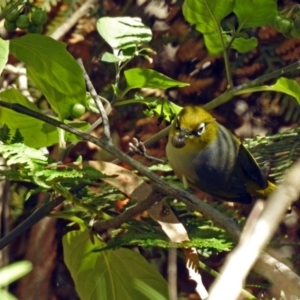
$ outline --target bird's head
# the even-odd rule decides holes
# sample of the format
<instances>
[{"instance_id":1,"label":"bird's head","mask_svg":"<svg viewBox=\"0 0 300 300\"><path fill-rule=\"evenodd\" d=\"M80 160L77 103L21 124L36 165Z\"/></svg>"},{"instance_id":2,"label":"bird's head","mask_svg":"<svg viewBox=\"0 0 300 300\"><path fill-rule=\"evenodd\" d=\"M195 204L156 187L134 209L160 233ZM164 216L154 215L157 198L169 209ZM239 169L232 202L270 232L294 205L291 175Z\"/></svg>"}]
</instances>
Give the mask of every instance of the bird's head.
<instances>
[{"instance_id":1,"label":"bird's head","mask_svg":"<svg viewBox=\"0 0 300 300\"><path fill-rule=\"evenodd\" d=\"M175 148L182 148L188 146L187 148L196 147L199 151L207 147L210 143L214 141L217 136L218 127L216 122L212 115L202 108L197 106L185 106L181 111L175 118L172 124L169 136L170 140L172 144Z\"/></svg>"}]
</instances>

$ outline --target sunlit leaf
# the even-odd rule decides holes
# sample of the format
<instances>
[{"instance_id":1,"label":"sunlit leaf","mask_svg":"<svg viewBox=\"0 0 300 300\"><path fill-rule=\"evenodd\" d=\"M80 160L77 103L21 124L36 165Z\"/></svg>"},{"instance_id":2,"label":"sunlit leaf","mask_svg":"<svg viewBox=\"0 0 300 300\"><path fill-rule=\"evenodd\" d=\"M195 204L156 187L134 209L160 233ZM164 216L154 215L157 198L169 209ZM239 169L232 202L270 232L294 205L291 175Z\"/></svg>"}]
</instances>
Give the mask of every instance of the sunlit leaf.
<instances>
[{"instance_id":1,"label":"sunlit leaf","mask_svg":"<svg viewBox=\"0 0 300 300\"><path fill-rule=\"evenodd\" d=\"M134 68L125 71L124 74L127 84L126 92L129 90L139 88L146 88L165 89L173 87L182 87L187 86L190 84L178 81L168 77L156 71L150 69L138 68Z\"/></svg>"},{"instance_id":2,"label":"sunlit leaf","mask_svg":"<svg viewBox=\"0 0 300 300\"><path fill-rule=\"evenodd\" d=\"M28 74L40 90L46 97L50 104L61 120L69 116L70 112L70 107L77 103L85 104L85 97L86 89L82 70L70 53L66 49L66 45L49 37L37 34L27 34L19 38L16 38L10 41L10 53L12 54L25 64L28 69Z\"/></svg>"},{"instance_id":3,"label":"sunlit leaf","mask_svg":"<svg viewBox=\"0 0 300 300\"><path fill-rule=\"evenodd\" d=\"M120 300L118 299L127 300L148 300L153 300L153 293L144 293L144 287L150 291L155 291L159 297L154 299L168 300L167 293L167 283L159 273L137 252L127 249L110 250L98 252L93 251L103 247L106 245L96 237L94 243L91 242L89 232L81 226L81 230L68 232L63 238L64 259L66 264L70 271L76 287L79 297L83 300Z\"/></svg>"},{"instance_id":4,"label":"sunlit leaf","mask_svg":"<svg viewBox=\"0 0 300 300\"><path fill-rule=\"evenodd\" d=\"M265 1L257 0L248 1L240 0L235 0L234 12L237 16L239 23L239 28L256 27L266 25L270 23L278 13L277 9L277 5L276 1L272 0L263 0Z\"/></svg>"},{"instance_id":5,"label":"sunlit leaf","mask_svg":"<svg viewBox=\"0 0 300 300\"><path fill-rule=\"evenodd\" d=\"M7 62L9 53L9 41L6 41L0 38L0 74L1 74Z\"/></svg>"},{"instance_id":6,"label":"sunlit leaf","mask_svg":"<svg viewBox=\"0 0 300 300\"><path fill-rule=\"evenodd\" d=\"M97 29L99 33L108 44L114 49L120 49L135 48L137 44L148 43L152 38L152 31L146 26L142 22L140 18L136 17L103 17L98 20L97 25Z\"/></svg>"},{"instance_id":7,"label":"sunlit leaf","mask_svg":"<svg viewBox=\"0 0 300 300\"><path fill-rule=\"evenodd\" d=\"M204 35L205 44L208 50L212 55L216 55L220 53L224 50L222 44L222 39L224 39L224 35L220 26L221 20L225 18L228 14L232 12L234 5L234 0L185 0L183 6L183 13L186 20L190 23L196 26L196 29Z\"/></svg>"}]
</instances>

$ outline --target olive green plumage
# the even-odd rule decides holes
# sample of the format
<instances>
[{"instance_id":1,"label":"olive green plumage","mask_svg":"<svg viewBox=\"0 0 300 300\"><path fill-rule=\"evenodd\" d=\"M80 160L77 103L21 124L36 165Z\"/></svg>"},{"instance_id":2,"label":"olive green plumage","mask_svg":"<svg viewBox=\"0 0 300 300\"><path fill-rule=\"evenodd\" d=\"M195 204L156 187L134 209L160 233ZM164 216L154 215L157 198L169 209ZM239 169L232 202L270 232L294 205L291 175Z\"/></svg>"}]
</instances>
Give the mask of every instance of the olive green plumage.
<instances>
[{"instance_id":1,"label":"olive green plumage","mask_svg":"<svg viewBox=\"0 0 300 300\"><path fill-rule=\"evenodd\" d=\"M176 175L182 180L192 186L220 199L235 202L249 204L254 196L265 198L277 187L273 184L268 182L254 159L250 153L233 134L224 127L216 122L212 115L200 107L194 106L187 106L177 115L172 124L166 151L169 162Z\"/></svg>"}]
</instances>

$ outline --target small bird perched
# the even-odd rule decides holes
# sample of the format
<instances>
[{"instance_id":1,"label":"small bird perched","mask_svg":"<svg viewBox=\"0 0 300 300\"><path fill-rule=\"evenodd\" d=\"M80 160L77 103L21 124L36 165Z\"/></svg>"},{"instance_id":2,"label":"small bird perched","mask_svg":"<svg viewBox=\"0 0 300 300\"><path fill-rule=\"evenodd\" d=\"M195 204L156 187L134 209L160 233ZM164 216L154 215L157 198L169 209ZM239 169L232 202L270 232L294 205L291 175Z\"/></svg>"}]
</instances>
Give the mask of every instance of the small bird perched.
<instances>
[{"instance_id":1,"label":"small bird perched","mask_svg":"<svg viewBox=\"0 0 300 300\"><path fill-rule=\"evenodd\" d=\"M233 134L215 120L212 115L202 108L195 106L185 106L175 118L171 126L166 152L169 162L176 175L184 182L211 195L223 200L247 204L251 203L253 195L264 199L274 190L277 186L267 180L251 154Z\"/></svg>"}]
</instances>

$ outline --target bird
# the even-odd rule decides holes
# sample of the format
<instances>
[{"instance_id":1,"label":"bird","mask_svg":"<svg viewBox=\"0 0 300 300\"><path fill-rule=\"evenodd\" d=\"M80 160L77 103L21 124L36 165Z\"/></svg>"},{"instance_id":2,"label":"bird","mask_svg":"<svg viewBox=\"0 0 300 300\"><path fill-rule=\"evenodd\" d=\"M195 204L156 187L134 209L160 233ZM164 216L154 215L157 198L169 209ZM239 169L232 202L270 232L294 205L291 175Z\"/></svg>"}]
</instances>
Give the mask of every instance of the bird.
<instances>
[{"instance_id":1,"label":"bird","mask_svg":"<svg viewBox=\"0 0 300 300\"><path fill-rule=\"evenodd\" d=\"M169 134L168 141L166 148L166 155L170 165L177 177L183 181L185 185L198 189L212 196L222 200L244 204L250 204L253 197L265 199L276 189L276 185L268 180L249 151L243 145L240 140L227 129L216 121L210 113L200 106L185 106L173 120Z\"/></svg>"}]
</instances>

